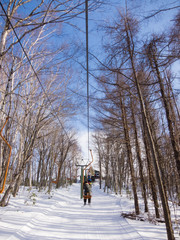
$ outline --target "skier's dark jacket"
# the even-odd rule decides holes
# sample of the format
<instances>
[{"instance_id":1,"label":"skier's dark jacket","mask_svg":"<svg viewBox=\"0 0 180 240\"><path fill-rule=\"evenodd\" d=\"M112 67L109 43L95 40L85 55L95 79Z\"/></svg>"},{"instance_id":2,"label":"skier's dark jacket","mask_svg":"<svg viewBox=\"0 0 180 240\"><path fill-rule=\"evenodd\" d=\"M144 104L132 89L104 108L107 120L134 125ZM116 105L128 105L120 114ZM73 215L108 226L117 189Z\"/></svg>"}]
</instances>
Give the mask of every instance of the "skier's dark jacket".
<instances>
[{"instance_id":1,"label":"skier's dark jacket","mask_svg":"<svg viewBox=\"0 0 180 240\"><path fill-rule=\"evenodd\" d=\"M83 187L84 189L84 194L87 195L85 194L89 193L89 187L87 182L85 182Z\"/></svg>"}]
</instances>

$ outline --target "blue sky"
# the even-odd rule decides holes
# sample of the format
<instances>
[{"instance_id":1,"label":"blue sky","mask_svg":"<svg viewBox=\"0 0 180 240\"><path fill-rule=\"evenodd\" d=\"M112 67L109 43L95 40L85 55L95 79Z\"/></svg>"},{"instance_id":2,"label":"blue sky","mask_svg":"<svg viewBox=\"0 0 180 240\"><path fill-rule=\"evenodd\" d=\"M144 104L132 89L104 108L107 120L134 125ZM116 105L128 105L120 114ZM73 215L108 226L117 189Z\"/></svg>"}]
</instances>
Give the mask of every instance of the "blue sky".
<instances>
[{"instance_id":1,"label":"blue sky","mask_svg":"<svg viewBox=\"0 0 180 240\"><path fill-rule=\"evenodd\" d=\"M160 33L165 30L169 29L173 22L171 21L177 12L177 9L169 11L165 11L158 14L153 18L147 19L145 20L144 18L154 13L160 9L164 9L171 8L178 5L178 1L162 0L127 0L127 4L128 8L133 12L134 16L138 18L141 22L141 30L142 38L145 38L152 33ZM103 34L99 25L109 22L116 18L117 10L119 9L123 10L126 1L108 0L106 5L103 5L98 9L93 12L89 12L89 51L102 60L104 56L102 52ZM81 53L77 60L81 62L85 66L86 62L85 61L86 57L85 52L85 14L81 14L83 15L73 20L70 22L78 27L76 29L68 25L64 26L64 30L71 40L76 42L80 47ZM75 120L77 128L79 132L79 138L83 151L84 158L88 159L87 142L87 134L86 105L86 101L84 101L84 107L81 108L80 115ZM77 64L77 69L78 73L76 79L78 79L78 83L80 88L80 93L86 97L86 72L81 66ZM92 76L90 74L89 78L90 88L90 95L94 90L93 86L97 86ZM90 72L95 66L95 60L89 55L89 66ZM174 68L179 75L179 65L176 63ZM93 113L92 109L90 109L90 127L91 125L91 117ZM178 81L177 79L176 84L177 88L179 88Z\"/></svg>"}]
</instances>

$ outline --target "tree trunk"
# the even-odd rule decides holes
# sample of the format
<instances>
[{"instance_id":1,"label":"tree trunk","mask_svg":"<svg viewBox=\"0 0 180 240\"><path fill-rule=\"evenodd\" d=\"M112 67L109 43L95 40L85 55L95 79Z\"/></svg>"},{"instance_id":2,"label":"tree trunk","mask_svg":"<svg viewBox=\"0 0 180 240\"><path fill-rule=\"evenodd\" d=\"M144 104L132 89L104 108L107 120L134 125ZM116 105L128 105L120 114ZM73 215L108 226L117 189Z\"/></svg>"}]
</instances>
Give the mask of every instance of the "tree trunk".
<instances>
[{"instance_id":1,"label":"tree trunk","mask_svg":"<svg viewBox=\"0 0 180 240\"><path fill-rule=\"evenodd\" d=\"M107 138L106 146L107 144L106 148L107 146L107 150L105 158L105 175L106 173L105 178L105 180L104 193L106 190L107 187L107 194L108 192L108 188L110 187L109 176L109 153L110 155L109 148L109 143Z\"/></svg>"},{"instance_id":2,"label":"tree trunk","mask_svg":"<svg viewBox=\"0 0 180 240\"><path fill-rule=\"evenodd\" d=\"M99 164L100 177L99 180L99 187L101 190L102 186L102 158L100 152L100 145L98 148Z\"/></svg>"},{"instance_id":3,"label":"tree trunk","mask_svg":"<svg viewBox=\"0 0 180 240\"><path fill-rule=\"evenodd\" d=\"M160 218L159 207L158 199L157 194L157 190L156 186L157 184L156 179L154 174L153 169L151 162L151 157L150 152L149 145L147 137L147 133L145 129L145 126L143 129L143 136L145 148L146 154L147 165L148 167L149 179L151 191L154 204L156 218ZM143 127L144 125L144 120L143 122Z\"/></svg>"},{"instance_id":4,"label":"tree trunk","mask_svg":"<svg viewBox=\"0 0 180 240\"><path fill-rule=\"evenodd\" d=\"M63 163L64 162L60 162L58 168L58 173L56 185L56 188L59 188L60 187L61 175L61 171Z\"/></svg>"},{"instance_id":5,"label":"tree trunk","mask_svg":"<svg viewBox=\"0 0 180 240\"><path fill-rule=\"evenodd\" d=\"M177 133L174 132L178 129L177 126L176 119L172 119L171 109L169 104L168 101L169 101L167 97L166 96L163 79L162 78L160 73L159 66L156 55L157 51L156 50L155 42L153 40L153 42L149 44L149 56L152 68L155 69L156 75L159 83L162 99L163 101L166 114L171 141L174 153L174 156L176 160L177 170L178 170L179 178L180 180L180 148L179 143L180 135ZM175 125L175 127L172 126ZM177 138L176 136L177 134Z\"/></svg>"},{"instance_id":6,"label":"tree trunk","mask_svg":"<svg viewBox=\"0 0 180 240\"><path fill-rule=\"evenodd\" d=\"M122 96L120 96L120 103L122 115L123 127L124 128L125 142L127 150L128 159L131 175L131 179L133 191L134 199L135 211L138 216L140 212L139 210L139 206L137 193L136 186L135 174L134 170L133 161L132 155L131 146L128 127L127 118L125 107L123 101Z\"/></svg>"},{"instance_id":7,"label":"tree trunk","mask_svg":"<svg viewBox=\"0 0 180 240\"><path fill-rule=\"evenodd\" d=\"M141 156L141 152L139 143L138 139L138 135L137 130L135 118L134 110L132 102L132 97L131 100L131 108L133 124L132 124L134 132L135 140L136 150L137 158L139 166L139 170L141 183L142 194L144 201L145 208L145 212L148 212L148 206L146 190L145 182L143 174L143 166Z\"/></svg>"}]
</instances>

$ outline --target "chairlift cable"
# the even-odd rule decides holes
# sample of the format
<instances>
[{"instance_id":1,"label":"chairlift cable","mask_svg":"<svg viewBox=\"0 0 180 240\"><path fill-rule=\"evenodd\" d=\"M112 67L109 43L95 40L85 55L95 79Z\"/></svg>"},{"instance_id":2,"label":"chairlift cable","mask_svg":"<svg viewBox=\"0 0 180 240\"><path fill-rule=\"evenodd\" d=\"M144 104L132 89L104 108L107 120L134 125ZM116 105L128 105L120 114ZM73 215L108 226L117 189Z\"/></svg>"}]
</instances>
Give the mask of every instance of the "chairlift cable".
<instances>
[{"instance_id":1,"label":"chairlift cable","mask_svg":"<svg viewBox=\"0 0 180 240\"><path fill-rule=\"evenodd\" d=\"M88 139L88 161L89 159L89 148L90 150L89 146L90 142L89 144L89 131L90 125L89 127L90 119L89 108L90 110L89 101L89 49L88 28L88 0L85 0L85 7L86 23L86 72L87 88L87 123Z\"/></svg>"}]
</instances>

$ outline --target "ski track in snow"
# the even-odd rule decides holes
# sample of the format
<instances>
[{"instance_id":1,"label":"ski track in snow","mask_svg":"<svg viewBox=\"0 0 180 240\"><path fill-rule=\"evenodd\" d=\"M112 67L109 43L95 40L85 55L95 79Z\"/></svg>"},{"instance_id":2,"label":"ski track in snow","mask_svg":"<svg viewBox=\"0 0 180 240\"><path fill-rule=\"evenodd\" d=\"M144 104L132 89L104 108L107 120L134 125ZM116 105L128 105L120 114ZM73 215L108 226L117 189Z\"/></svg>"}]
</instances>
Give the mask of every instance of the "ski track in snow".
<instances>
[{"instance_id":1,"label":"ski track in snow","mask_svg":"<svg viewBox=\"0 0 180 240\"><path fill-rule=\"evenodd\" d=\"M19 198L18 206L15 204L10 208L0 215L0 240L7 240L54 240L61 239L66 240L81 240L79 239L88 240L143 240L143 238L128 221L120 216L122 211L121 207L120 198L112 195L108 195L100 190L99 190L97 185L93 185L93 191L92 204L90 205L83 206L83 200L80 199L80 184L75 184L68 189L60 189L54 191L54 196L50 199L44 197L37 200L36 204L33 206L25 206L19 202L23 201Z\"/></svg>"}]
</instances>

